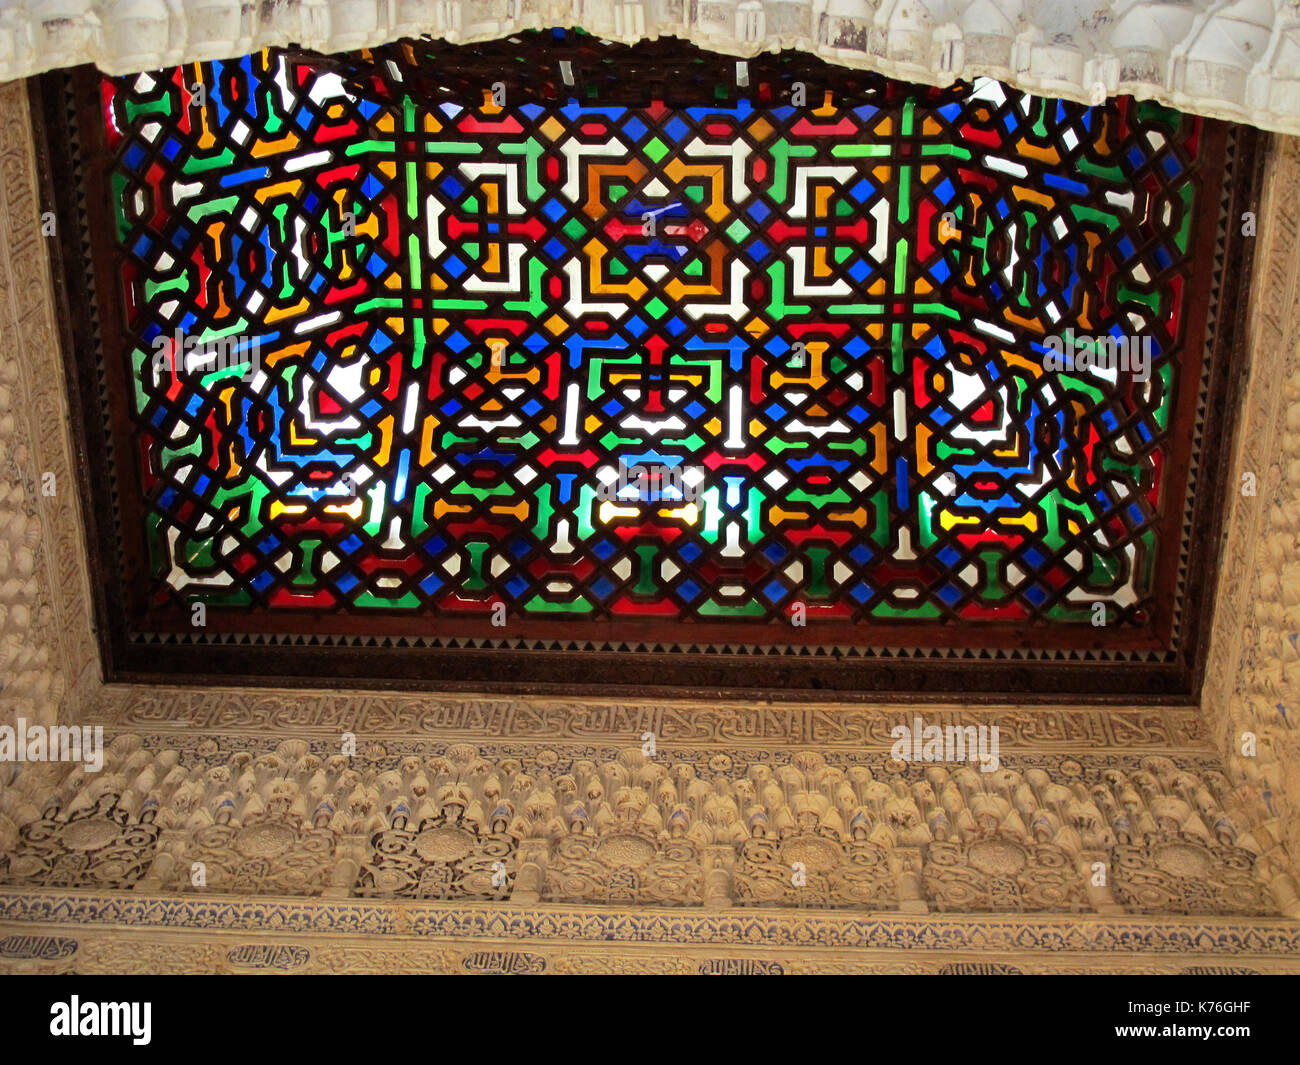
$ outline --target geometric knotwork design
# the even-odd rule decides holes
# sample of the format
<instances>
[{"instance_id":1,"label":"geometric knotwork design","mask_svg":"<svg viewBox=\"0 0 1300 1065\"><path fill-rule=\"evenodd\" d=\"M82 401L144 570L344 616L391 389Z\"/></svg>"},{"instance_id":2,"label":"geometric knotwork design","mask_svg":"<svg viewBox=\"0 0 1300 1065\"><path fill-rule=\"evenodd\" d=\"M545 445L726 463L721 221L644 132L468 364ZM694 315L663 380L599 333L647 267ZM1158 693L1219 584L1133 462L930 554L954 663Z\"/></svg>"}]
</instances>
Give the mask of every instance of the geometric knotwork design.
<instances>
[{"instance_id":1,"label":"geometric knotwork design","mask_svg":"<svg viewBox=\"0 0 1300 1065\"><path fill-rule=\"evenodd\" d=\"M126 503L126 541L148 546L131 593L139 612L186 627L194 601L237 630L239 609L286 613L346 633L364 615L482 622L502 603L513 618L648 624L807 620L807 632L861 633L881 624L951 625L1016 626L1016 641L1096 643L1098 620L1117 647L1166 648L1173 620L1192 422L1201 393L1207 306L1225 163L1223 126L1130 98L1095 107L1023 96L991 80L940 90L765 56L738 86L734 63L665 42L633 51L578 35L531 34L525 42L457 48L417 39L345 57L276 51L103 82L122 329L111 352L134 429L119 461L136 465L141 497ZM1043 365L1061 335L1096 351L1131 338L1131 358L1119 365ZM528 72L503 56L527 47Z\"/></svg>"},{"instance_id":2,"label":"geometric knotwork design","mask_svg":"<svg viewBox=\"0 0 1300 1065\"><path fill-rule=\"evenodd\" d=\"M629 833L603 839L581 836L562 839L549 860L547 896L549 901L588 902L627 904L637 901L654 905L699 905L702 897L702 880L697 849L689 841L678 840L659 845L653 837Z\"/></svg>"}]
</instances>

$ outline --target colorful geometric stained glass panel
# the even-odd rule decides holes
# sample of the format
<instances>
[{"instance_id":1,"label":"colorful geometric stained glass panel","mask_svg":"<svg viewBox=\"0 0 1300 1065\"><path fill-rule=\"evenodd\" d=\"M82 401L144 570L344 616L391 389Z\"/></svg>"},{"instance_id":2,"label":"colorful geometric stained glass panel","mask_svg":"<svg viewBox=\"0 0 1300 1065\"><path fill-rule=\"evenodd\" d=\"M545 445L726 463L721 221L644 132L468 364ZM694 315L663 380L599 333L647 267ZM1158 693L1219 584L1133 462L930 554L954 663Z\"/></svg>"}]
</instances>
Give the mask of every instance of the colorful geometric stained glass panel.
<instances>
[{"instance_id":1,"label":"colorful geometric stained glass panel","mask_svg":"<svg viewBox=\"0 0 1300 1065\"><path fill-rule=\"evenodd\" d=\"M336 615L487 616L503 603L512 617L620 620L841 623L1035 623L1039 628L1141 630L1170 615L1188 469L1172 427L1201 389L1204 321L1194 250L1217 223L1219 172L1204 160L1203 120L1124 98L1100 108L1024 96L990 80L942 91L846 73L833 85L801 82L774 57L755 61L743 87L731 62L693 65L678 85L611 84L596 62L534 85L523 70L456 76L450 47L416 40L345 58L274 52L103 82L132 396L151 604ZM572 35L527 41L531 70L599 47Z\"/></svg>"}]
</instances>

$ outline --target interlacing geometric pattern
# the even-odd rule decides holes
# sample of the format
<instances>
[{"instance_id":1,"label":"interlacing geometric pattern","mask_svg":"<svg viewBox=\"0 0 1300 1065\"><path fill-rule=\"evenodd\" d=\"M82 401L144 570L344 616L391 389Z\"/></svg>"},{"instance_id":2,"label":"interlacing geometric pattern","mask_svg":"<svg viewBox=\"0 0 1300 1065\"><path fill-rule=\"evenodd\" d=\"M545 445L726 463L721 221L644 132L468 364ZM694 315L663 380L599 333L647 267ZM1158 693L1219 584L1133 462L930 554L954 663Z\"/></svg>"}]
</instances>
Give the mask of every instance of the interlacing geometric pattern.
<instances>
[{"instance_id":1,"label":"interlacing geometric pattern","mask_svg":"<svg viewBox=\"0 0 1300 1065\"><path fill-rule=\"evenodd\" d=\"M1199 388L1202 353L1188 292L1195 242L1222 177L1201 161L1204 121L1124 98L1096 108L1020 95L992 81L940 91L842 71L831 89L774 56L739 67L694 52L679 83L646 85L601 63L601 43L558 31L513 44L529 64L457 81L450 46L415 40L344 58L275 52L104 81L131 365L154 603L486 615L503 602L513 616L771 621L805 610L809 624L903 619L1071 622L1146 625L1156 607L1158 561L1180 543L1183 482L1169 432L1180 395ZM1152 353L1149 380L1129 369L1044 370L1049 337L1140 338Z\"/></svg>"}]
</instances>

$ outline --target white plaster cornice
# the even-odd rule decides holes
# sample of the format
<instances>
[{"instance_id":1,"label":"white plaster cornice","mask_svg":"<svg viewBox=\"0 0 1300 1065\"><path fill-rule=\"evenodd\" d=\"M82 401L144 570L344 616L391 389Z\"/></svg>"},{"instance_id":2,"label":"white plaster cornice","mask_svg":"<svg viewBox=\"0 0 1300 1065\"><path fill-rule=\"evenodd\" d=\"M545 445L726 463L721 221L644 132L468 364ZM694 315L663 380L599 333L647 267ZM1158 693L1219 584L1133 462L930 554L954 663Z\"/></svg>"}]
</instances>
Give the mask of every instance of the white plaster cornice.
<instances>
[{"instance_id":1,"label":"white plaster cornice","mask_svg":"<svg viewBox=\"0 0 1300 1065\"><path fill-rule=\"evenodd\" d=\"M112 75L245 54L262 47L294 44L329 52L373 46L405 36L427 34L457 42L488 41L526 28L579 25L600 36L629 43L646 37L677 36L714 50L745 56L786 47L808 51L840 65L875 70L892 77L941 85L988 75L1027 91L1083 101L1125 93L1208 116L1244 122L1275 131L1300 133L1300 4L1295 0L778 0L400 0L285 0L272 4L239 0L0 0L0 81L92 61Z\"/></svg>"}]
</instances>

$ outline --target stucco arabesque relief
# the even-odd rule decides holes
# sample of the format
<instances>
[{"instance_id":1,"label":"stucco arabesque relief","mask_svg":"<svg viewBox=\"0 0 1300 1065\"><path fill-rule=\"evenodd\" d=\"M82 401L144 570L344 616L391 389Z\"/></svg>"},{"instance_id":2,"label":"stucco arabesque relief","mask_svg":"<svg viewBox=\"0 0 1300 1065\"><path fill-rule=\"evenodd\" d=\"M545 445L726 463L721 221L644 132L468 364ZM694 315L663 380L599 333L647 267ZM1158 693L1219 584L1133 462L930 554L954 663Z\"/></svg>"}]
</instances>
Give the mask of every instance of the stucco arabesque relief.
<instances>
[{"instance_id":1,"label":"stucco arabesque relief","mask_svg":"<svg viewBox=\"0 0 1300 1065\"><path fill-rule=\"evenodd\" d=\"M466 917L505 900L517 906L670 906L709 912L783 905L917 917L1001 913L1032 919L1069 913L1097 920L1185 914L1205 921L1299 917L1300 774L1291 691L1299 662L1293 629L1300 590L1300 383L1297 374L1297 247L1300 243L1300 145L1276 138L1261 206L1250 340L1252 361L1237 468L1257 473L1258 495L1233 499L1203 707L1087 710L990 708L962 710L962 720L1000 724L1004 769L888 765L889 728L914 708L726 706L242 690L228 692L103 686L98 678L60 358L23 86L0 86L0 332L11 355L0 362L0 721L103 723L113 745L101 774L37 764L0 776L0 895L10 903L94 890L190 898L192 862L204 862L211 890L264 899L457 901ZM362 749L351 763L334 753L342 730L356 731ZM812 888L796 897L787 873L802 861ZM638 749L642 731L655 731L660 752L649 760ZM1259 737L1256 757L1240 756L1242 732ZM1096 861L1111 871L1104 888L1091 883ZM921 709L929 721L953 717L953 709ZM51 497L40 491L46 473L60 489Z\"/></svg>"}]
</instances>

